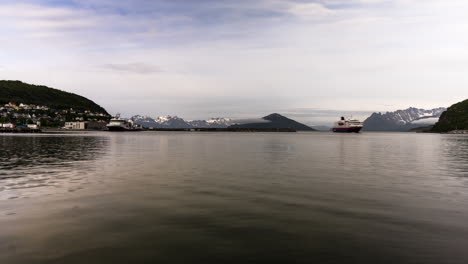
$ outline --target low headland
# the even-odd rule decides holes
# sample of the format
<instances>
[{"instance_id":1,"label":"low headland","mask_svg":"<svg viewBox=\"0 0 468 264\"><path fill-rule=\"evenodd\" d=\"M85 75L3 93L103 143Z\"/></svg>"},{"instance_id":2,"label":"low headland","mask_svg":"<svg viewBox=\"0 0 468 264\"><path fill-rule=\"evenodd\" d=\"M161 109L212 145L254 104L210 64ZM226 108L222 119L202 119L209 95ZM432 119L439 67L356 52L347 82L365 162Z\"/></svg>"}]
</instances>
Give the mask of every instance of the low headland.
<instances>
[{"instance_id":1,"label":"low headland","mask_svg":"<svg viewBox=\"0 0 468 264\"><path fill-rule=\"evenodd\" d=\"M455 104L449 107L447 111L443 112L438 121L431 130L431 132L440 133L463 134L468 134L468 99L461 102Z\"/></svg>"}]
</instances>

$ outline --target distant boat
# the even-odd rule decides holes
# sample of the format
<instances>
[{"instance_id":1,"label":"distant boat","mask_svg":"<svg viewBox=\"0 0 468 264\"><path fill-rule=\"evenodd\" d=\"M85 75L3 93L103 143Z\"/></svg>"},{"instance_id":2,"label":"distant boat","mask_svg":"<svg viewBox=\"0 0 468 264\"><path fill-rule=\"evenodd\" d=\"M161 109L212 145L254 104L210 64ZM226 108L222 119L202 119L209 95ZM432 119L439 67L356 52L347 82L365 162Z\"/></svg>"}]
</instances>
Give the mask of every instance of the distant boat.
<instances>
[{"instance_id":1,"label":"distant boat","mask_svg":"<svg viewBox=\"0 0 468 264\"><path fill-rule=\"evenodd\" d=\"M133 121L129 120L122 119L118 113L114 118L112 118L107 126L108 131L141 131L142 129L140 127L133 124Z\"/></svg>"},{"instance_id":2,"label":"distant boat","mask_svg":"<svg viewBox=\"0 0 468 264\"><path fill-rule=\"evenodd\" d=\"M356 119L353 119L342 117L341 118L337 123L336 121L332 129L333 132L346 132L350 133L352 132L359 133L363 126L363 122L360 121Z\"/></svg>"}]
</instances>

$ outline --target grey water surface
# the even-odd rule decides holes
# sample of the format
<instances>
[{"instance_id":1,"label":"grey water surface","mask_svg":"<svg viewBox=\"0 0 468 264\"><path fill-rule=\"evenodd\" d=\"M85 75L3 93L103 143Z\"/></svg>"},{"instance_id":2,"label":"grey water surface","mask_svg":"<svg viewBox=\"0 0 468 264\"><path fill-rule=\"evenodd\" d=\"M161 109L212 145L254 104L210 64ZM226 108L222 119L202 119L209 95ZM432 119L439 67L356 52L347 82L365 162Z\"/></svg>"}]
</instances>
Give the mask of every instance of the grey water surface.
<instances>
[{"instance_id":1,"label":"grey water surface","mask_svg":"<svg viewBox=\"0 0 468 264\"><path fill-rule=\"evenodd\" d=\"M159 132L117 133L85 133L18 135L0 134L0 263L322 263L468 263L468 135L389 133L336 134L319 132L301 133L245 133Z\"/></svg>"}]
</instances>

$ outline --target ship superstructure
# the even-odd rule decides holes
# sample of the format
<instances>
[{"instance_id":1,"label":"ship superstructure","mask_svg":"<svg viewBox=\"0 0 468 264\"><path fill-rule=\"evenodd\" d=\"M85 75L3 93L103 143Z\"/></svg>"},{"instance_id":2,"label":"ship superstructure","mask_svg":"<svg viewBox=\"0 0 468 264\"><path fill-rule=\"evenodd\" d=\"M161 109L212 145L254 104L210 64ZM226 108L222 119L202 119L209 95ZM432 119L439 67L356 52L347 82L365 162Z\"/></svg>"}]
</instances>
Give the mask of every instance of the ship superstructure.
<instances>
[{"instance_id":1,"label":"ship superstructure","mask_svg":"<svg viewBox=\"0 0 468 264\"><path fill-rule=\"evenodd\" d=\"M131 131L142 130L138 127L137 127L134 125L132 120L130 120L122 119L118 113L115 117L110 120L109 124L107 124L107 129L110 131Z\"/></svg>"},{"instance_id":2,"label":"ship superstructure","mask_svg":"<svg viewBox=\"0 0 468 264\"><path fill-rule=\"evenodd\" d=\"M360 121L356 119L341 117L339 121L335 122L335 123L332 129L333 132L346 132L350 133L353 132L357 133L361 130L363 126L363 122Z\"/></svg>"}]
</instances>

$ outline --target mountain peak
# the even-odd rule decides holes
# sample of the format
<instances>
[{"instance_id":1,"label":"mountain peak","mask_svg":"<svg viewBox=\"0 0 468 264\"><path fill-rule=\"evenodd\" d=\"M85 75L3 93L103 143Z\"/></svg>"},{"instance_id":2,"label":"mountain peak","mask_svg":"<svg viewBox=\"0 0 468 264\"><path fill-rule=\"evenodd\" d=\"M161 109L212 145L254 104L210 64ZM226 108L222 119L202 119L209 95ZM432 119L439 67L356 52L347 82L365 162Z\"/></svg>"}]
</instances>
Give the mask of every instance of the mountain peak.
<instances>
[{"instance_id":1,"label":"mountain peak","mask_svg":"<svg viewBox=\"0 0 468 264\"><path fill-rule=\"evenodd\" d=\"M446 108L441 107L428 110L412 107L402 110L397 110L393 112L387 112L384 114L378 113L374 113L368 118L364 122L364 130L371 131L408 131L413 128L421 126L422 124L429 125L434 124L437 120L441 114Z\"/></svg>"},{"instance_id":2,"label":"mountain peak","mask_svg":"<svg viewBox=\"0 0 468 264\"><path fill-rule=\"evenodd\" d=\"M273 113L262 118L262 119L270 121L270 122L253 123L234 125L230 127L237 128L257 128L280 129L284 128L305 131L314 131L315 129L286 117L277 113Z\"/></svg>"},{"instance_id":3,"label":"mountain peak","mask_svg":"<svg viewBox=\"0 0 468 264\"><path fill-rule=\"evenodd\" d=\"M226 128L232 123L230 119L224 118L213 118L209 120L185 120L177 116L169 116L171 115L157 117L156 119L146 116L135 115L131 118L135 123L140 125L144 127L165 128Z\"/></svg>"},{"instance_id":4,"label":"mountain peak","mask_svg":"<svg viewBox=\"0 0 468 264\"><path fill-rule=\"evenodd\" d=\"M261 119L263 119L271 121L284 120L292 120L288 118L277 113L273 113L271 114L266 116Z\"/></svg>"}]
</instances>

